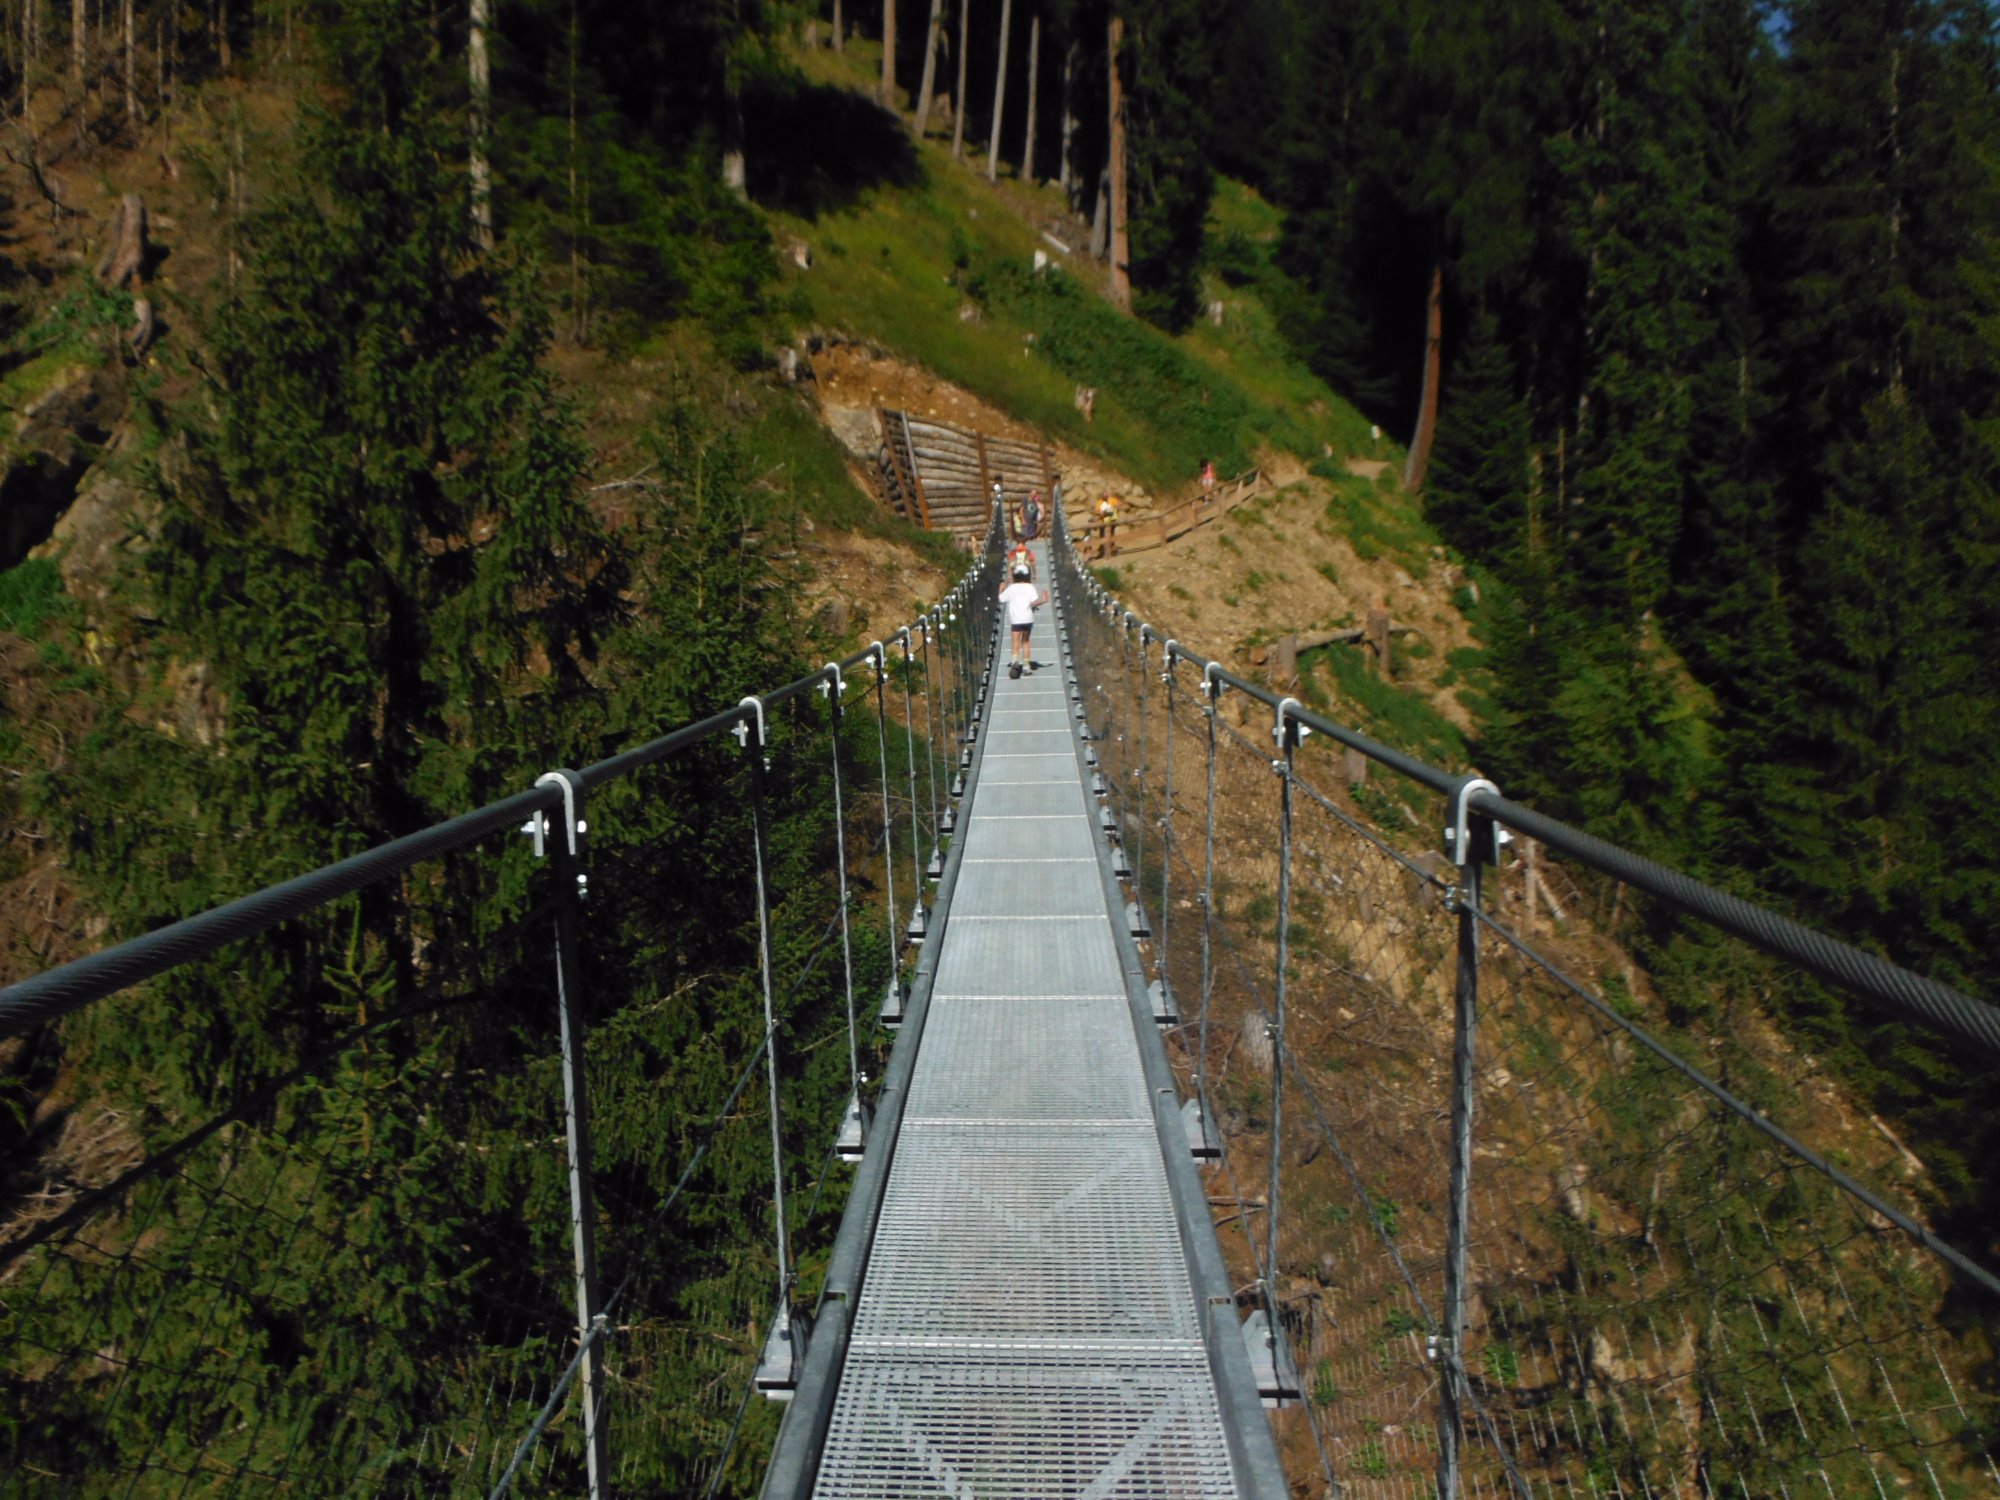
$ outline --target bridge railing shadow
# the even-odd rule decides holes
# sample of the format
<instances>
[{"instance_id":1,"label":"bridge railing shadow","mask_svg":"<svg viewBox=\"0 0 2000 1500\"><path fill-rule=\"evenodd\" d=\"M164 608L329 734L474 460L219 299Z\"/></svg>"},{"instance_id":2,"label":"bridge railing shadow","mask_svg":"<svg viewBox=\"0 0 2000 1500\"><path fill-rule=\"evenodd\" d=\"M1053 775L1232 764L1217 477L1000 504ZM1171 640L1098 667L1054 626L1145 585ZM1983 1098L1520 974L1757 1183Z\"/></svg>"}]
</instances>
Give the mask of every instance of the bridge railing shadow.
<instances>
[{"instance_id":1,"label":"bridge railing shadow","mask_svg":"<svg viewBox=\"0 0 2000 1500\"><path fill-rule=\"evenodd\" d=\"M1107 829L1118 839L1163 1018L1191 1104L1190 1148L1219 1147L1206 1175L1244 1310L1277 1331L1265 1389L1293 1482L1352 1496L1428 1494L1973 1494L1999 1487L1993 1335L2000 1326L2000 1279L1928 1228L1922 1176L1781 1027L1787 1008L1834 982L1951 1046L2000 1053L2000 1012L1510 803L1489 782L1423 764L1183 647L1125 610L1063 547L1057 562ZM1640 930L1652 974L1629 957Z\"/></svg>"},{"instance_id":2,"label":"bridge railing shadow","mask_svg":"<svg viewBox=\"0 0 2000 1500\"><path fill-rule=\"evenodd\" d=\"M949 835L953 774L973 703L973 647L991 631L998 530L947 598L889 641L578 771L557 773L500 802L0 991L0 1037L63 1038L105 1066L87 1094L73 1084L41 1155L49 1180L16 1192L0 1247L0 1465L32 1491L131 1494L601 1494L613 1489L699 1495L754 1491L777 1420L763 1394L783 1397L809 1332L805 1315L846 1195L845 1163L864 1147L870 1082L886 1052L877 1017L899 994L907 931L922 928L926 861ZM169 1026L190 1034L182 1057L211 1060L202 1077L171 1077L123 1040Z\"/></svg>"}]
</instances>

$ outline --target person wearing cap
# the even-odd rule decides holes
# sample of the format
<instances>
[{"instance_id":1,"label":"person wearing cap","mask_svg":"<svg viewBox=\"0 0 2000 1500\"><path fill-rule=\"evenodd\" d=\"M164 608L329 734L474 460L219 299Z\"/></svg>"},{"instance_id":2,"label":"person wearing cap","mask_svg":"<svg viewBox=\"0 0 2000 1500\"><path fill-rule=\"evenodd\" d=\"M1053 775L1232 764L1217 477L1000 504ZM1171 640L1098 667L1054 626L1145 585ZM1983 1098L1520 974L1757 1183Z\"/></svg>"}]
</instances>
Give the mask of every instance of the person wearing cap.
<instances>
[{"instance_id":1,"label":"person wearing cap","mask_svg":"<svg viewBox=\"0 0 2000 1500\"><path fill-rule=\"evenodd\" d=\"M1029 649L1029 640L1035 611L1047 598L1047 594L1039 594L1032 579L1032 569L1029 565L1012 564L1011 579L999 592L999 600L1008 613L1011 639L1010 678L1018 679L1025 668L1032 668L1033 664Z\"/></svg>"}]
</instances>

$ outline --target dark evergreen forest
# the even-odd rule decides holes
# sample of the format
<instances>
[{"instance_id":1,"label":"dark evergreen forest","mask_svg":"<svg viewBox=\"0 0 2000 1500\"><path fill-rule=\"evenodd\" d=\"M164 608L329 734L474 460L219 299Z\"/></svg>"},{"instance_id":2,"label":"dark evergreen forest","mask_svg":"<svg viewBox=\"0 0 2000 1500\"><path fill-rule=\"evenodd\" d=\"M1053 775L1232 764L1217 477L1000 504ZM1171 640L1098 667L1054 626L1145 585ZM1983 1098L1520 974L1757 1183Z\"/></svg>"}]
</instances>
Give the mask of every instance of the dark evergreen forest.
<instances>
[{"instance_id":1,"label":"dark evergreen forest","mask_svg":"<svg viewBox=\"0 0 2000 1500\"><path fill-rule=\"evenodd\" d=\"M1214 39L1203 147L1218 168L1253 180L1288 211L1279 262L1304 291L1297 327L1316 365L1413 441L1411 473L1444 535L1502 584L1495 628L1503 711L1481 747L1483 767L1506 787L1603 835L1771 900L1938 977L1987 995L1996 928L2000 683L1994 652L1996 505L1996 34L1988 5L1728 3L1314 6L1255 0ZM1791 1018L1929 1141L1974 1240L2000 1200L2000 1093L1908 1036L1828 999ZM1427 370L1427 306L1436 289L1440 369ZM1700 965L1658 930L1655 966ZM1436 388L1436 445L1424 470L1425 403Z\"/></svg>"},{"instance_id":2,"label":"dark evergreen forest","mask_svg":"<svg viewBox=\"0 0 2000 1500\"><path fill-rule=\"evenodd\" d=\"M1405 478L1477 583L1500 693L1477 760L1508 793L1987 998L2000 922L2000 175L2000 32L1979 0L1234 0L1039 0L999 31L999 4L972 0L960 125L985 139L1004 47L1009 79L998 155L1019 174L1062 179L1083 219L1113 190L1106 91L1123 90L1133 311L1172 330L1198 316L1202 273L1258 280L1310 365L1410 449ZM559 340L615 346L686 324L737 370L757 369L789 319L759 203L801 212L919 176L902 126L861 96L809 82L786 53L806 25L896 36L886 83L899 108L927 88L928 2L498 0L489 94L468 81L466 8L328 0L283 16L285 57L308 72L304 126L274 156L184 380L143 392L161 542L127 577L155 693L177 662L207 661L241 755L167 751L124 706L92 721L87 759L34 789L115 932L137 932L493 798L554 764L581 764L823 660L760 543L783 528L718 404L689 393L661 403L651 452L662 495L636 540L605 534L578 501L590 454L546 356ZM371 1175L393 1152L451 1205L426 1245L355 1253L559 1267L561 1244L522 1246L515 1202L560 1194L551 1162L461 1160L446 1140L533 1134L549 1103L542 954L510 947L536 908L525 856L505 855L330 912L257 960L214 964L186 982L230 997L189 1026L177 987L18 1059L10 1106L86 1057L103 1087L143 1097L149 1147L332 1048L353 1092L411 1099L461 1071L520 1072L478 1122L392 1107L358 1127L288 1105L339 1170ZM759 1028L743 958L741 768L721 755L682 768L672 796L616 808L599 848L627 890L672 890L688 919L665 937L630 897L606 903L603 1014L696 988L700 1003L605 1067L654 1101L657 1139L614 1144L632 1199L657 1196L740 1055L709 1043ZM1909 1130L1940 1185L1940 1231L1990 1251L2000 1215L2000 1084L1831 994L1788 986L1789 1023ZM780 758L783 967L800 976L782 1035L806 1113L845 1099L833 980L807 963L831 909L817 762ZM747 1147L728 1159L664 1298L688 1326L741 1325L766 1272L739 1226L762 1214L769 1161ZM216 76L280 34L270 8L141 7L141 29L186 77ZM1673 1005L1702 1012L1729 959L1662 916L1627 935ZM178 1381L145 1393L116 1432L67 1409L21 1418L11 1439L51 1463L81 1443L144 1446L146 1413L180 1399ZM370 1012L431 978L434 999L475 988L500 998L505 1034ZM1209 235L1215 177L1245 180L1284 212L1274 247ZM444 1345L476 1314L418 1265L397 1319ZM312 1345L311 1315L276 1333L229 1306L215 1340ZM468 245L471 158L491 173L492 250ZM520 1271L522 1303L562 1304L561 1275ZM35 63L12 6L6 91ZM960 4L945 4L939 86L955 64ZM418 1371L368 1375L420 1405ZM714 1445L707 1431L662 1433L662 1449ZM163 1189L166 1224L198 1212Z\"/></svg>"}]
</instances>

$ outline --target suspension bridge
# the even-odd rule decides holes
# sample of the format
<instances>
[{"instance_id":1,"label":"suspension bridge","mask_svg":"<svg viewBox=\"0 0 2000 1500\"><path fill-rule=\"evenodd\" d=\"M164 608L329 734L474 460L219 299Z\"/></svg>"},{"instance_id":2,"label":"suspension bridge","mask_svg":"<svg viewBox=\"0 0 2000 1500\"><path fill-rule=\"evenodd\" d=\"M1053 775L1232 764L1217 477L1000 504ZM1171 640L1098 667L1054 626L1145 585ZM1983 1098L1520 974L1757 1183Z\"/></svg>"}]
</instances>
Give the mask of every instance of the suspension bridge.
<instances>
[{"instance_id":1,"label":"suspension bridge","mask_svg":"<svg viewBox=\"0 0 2000 1500\"><path fill-rule=\"evenodd\" d=\"M16 1201L0 1244L0 1456L18 1493L917 1496L1966 1495L2000 1492L1993 1350L2000 1279L1929 1229L1897 1159L1867 1146L1760 1014L1794 986L1835 985L1956 1046L2000 1055L2000 1012L1509 802L1490 782L1426 765L1180 646L1129 614L1083 570L1061 521L1039 559L1052 599L1023 678L998 670L999 516L957 588L891 640L590 767L0 991L0 1033L29 1050L83 1023L100 1043L128 1005L189 1006L274 973L378 996L372 1012L249 1078L208 1115L146 1122L75 1110L44 1160L92 1129L118 1147ZM1511 838L1595 883L1601 910L1641 901L1726 937L1745 1007L1701 1034L1667 1033L1602 933L1575 919L1545 932L1509 886ZM511 870L539 894L468 941L436 939L373 989L287 944L373 890L506 891ZM687 920L652 842L618 832L656 797L740 835L742 973L664 985ZM1326 747L1363 756L1379 775L1360 796ZM712 1097L679 1097L712 1053Z\"/></svg>"}]
</instances>

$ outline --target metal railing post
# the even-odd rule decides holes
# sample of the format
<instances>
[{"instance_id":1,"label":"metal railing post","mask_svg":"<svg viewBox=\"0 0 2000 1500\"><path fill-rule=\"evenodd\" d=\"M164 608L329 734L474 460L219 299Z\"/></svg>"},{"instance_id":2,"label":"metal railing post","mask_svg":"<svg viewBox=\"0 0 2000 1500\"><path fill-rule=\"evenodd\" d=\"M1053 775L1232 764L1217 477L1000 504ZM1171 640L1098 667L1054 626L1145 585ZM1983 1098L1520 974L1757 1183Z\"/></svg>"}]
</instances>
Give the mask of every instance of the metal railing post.
<instances>
[{"instance_id":1,"label":"metal railing post","mask_svg":"<svg viewBox=\"0 0 2000 1500\"><path fill-rule=\"evenodd\" d=\"M1440 1364L1437 1490L1440 1500L1456 1500L1460 1492L1460 1449L1467 1398L1462 1351L1466 1290L1478 987L1478 924L1481 866L1494 858L1495 829L1491 819L1469 812L1469 799L1475 791L1499 791L1490 781L1474 778L1460 785L1451 807L1451 823L1444 833L1460 877L1451 899L1458 920L1452 1077L1450 1175L1441 1326L1435 1353Z\"/></svg>"},{"instance_id":2,"label":"metal railing post","mask_svg":"<svg viewBox=\"0 0 2000 1500\"><path fill-rule=\"evenodd\" d=\"M550 837L549 814L536 812L530 826L538 854L547 851L558 892L554 915L557 990L578 1330L584 1348L577 1386L582 1404L588 1491L593 1500L599 1500L609 1479L608 1444L602 1410L604 1394L602 1344L590 1337L603 1305L596 1254L592 1140L587 1086L578 913L587 892L587 875L583 868L586 832L582 779L573 771L559 770L538 778L537 785L555 783L563 789L562 828Z\"/></svg>"}]
</instances>

